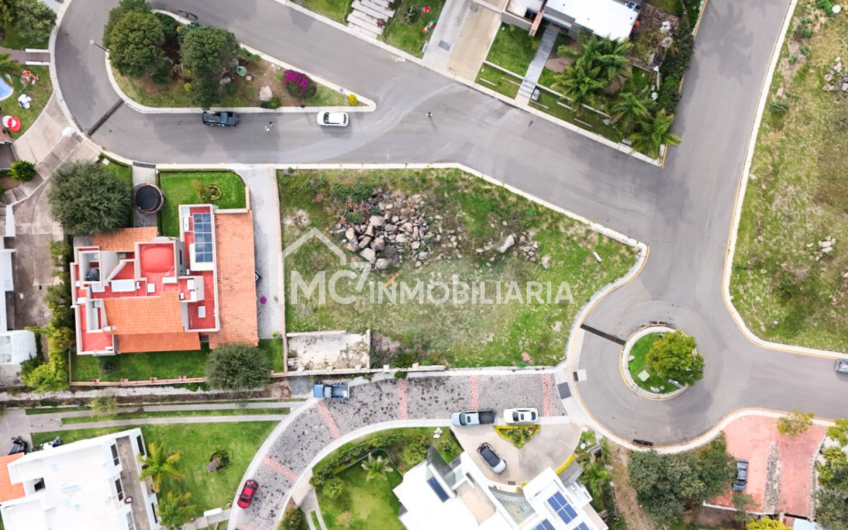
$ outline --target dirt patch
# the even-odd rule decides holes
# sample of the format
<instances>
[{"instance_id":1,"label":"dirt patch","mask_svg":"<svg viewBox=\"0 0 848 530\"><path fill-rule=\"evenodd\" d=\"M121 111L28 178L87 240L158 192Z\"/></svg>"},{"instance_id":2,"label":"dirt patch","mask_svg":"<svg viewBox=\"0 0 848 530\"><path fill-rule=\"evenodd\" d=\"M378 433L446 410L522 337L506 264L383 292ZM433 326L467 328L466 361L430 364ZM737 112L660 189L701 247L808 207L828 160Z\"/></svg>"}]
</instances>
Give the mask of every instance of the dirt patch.
<instances>
[{"instance_id":1,"label":"dirt patch","mask_svg":"<svg viewBox=\"0 0 848 530\"><path fill-rule=\"evenodd\" d=\"M636 492L629 482L628 473L629 451L610 443L608 452L612 469L613 495L616 508L620 517L626 521L628 530L660 530L660 528L641 506L636 496Z\"/></svg>"},{"instance_id":2,"label":"dirt patch","mask_svg":"<svg viewBox=\"0 0 848 530\"><path fill-rule=\"evenodd\" d=\"M0 189L6 191L19 186L23 183L13 179L6 174L2 174L4 175L0 175Z\"/></svg>"}]
</instances>

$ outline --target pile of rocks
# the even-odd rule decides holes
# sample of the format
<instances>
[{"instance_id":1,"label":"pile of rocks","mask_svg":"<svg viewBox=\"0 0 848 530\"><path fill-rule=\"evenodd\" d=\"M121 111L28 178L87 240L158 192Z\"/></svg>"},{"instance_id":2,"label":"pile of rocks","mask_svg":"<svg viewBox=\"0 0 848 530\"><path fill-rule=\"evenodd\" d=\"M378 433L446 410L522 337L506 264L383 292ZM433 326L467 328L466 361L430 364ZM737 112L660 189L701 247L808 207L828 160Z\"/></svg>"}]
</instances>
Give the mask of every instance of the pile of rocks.
<instances>
[{"instance_id":1,"label":"pile of rocks","mask_svg":"<svg viewBox=\"0 0 848 530\"><path fill-rule=\"evenodd\" d=\"M511 250L517 255L526 261L534 263L539 262L546 270L550 267L551 261L550 256L546 255L540 258L538 254L539 248L539 243L533 239L535 234L525 230L516 237L513 233L505 235L499 245L492 241L488 242L485 246L476 249L476 253L481 256L493 250L500 254L504 254ZM498 255L494 254L488 258L489 262L493 262L497 259Z\"/></svg>"},{"instance_id":2,"label":"pile of rocks","mask_svg":"<svg viewBox=\"0 0 848 530\"><path fill-rule=\"evenodd\" d=\"M829 235L817 244L811 243L807 245L807 249L811 252L810 257L811 260L819 261L824 256L833 252L836 244L836 239Z\"/></svg>"},{"instance_id":3,"label":"pile of rocks","mask_svg":"<svg viewBox=\"0 0 848 530\"><path fill-rule=\"evenodd\" d=\"M837 91L848 94L848 75L843 75L843 68L841 58L837 56L825 77L825 85L823 86L823 90L828 92Z\"/></svg>"}]
</instances>

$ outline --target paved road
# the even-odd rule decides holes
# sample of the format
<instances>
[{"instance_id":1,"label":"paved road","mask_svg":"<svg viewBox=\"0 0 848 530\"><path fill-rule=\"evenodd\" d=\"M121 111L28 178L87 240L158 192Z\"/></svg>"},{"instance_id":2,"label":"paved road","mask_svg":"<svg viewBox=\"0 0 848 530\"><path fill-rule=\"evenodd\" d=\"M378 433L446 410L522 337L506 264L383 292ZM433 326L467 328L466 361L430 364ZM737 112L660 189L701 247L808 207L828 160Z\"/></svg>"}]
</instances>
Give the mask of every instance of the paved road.
<instances>
[{"instance_id":1,"label":"paved road","mask_svg":"<svg viewBox=\"0 0 848 530\"><path fill-rule=\"evenodd\" d=\"M843 397L847 382L836 378L829 360L762 350L753 346L736 327L721 299L721 276L734 199L760 88L789 0L749 2L709 1L679 112L677 129L685 141L671 152L663 171L539 119L532 128L528 114L409 62L398 62L392 54L270 0L219 1L173 0L155 6L195 13L203 23L229 27L243 42L377 101L378 112L352 115L352 126L341 131L317 128L309 116L274 116L278 126L265 133L266 115L246 115L237 131L202 128L196 116L141 115L123 106L93 136L94 141L126 157L148 162L247 162L251 163L364 162L459 162L647 243L652 252L639 278L604 299L587 318L591 326L624 338L648 321L664 321L695 335L706 358L706 379L673 401L649 402L628 391L618 372L617 346L590 334L584 342L579 367L587 370L588 380L577 387L592 416L621 437L647 439L659 444L680 443L701 434L733 410L755 406L787 410L794 405L828 418L848 415ZM107 80L103 52L87 42L99 38L109 8L118 1L74 0L67 10L57 41L56 60L60 84L68 107L83 130L92 126L118 99Z\"/></svg>"}]
</instances>

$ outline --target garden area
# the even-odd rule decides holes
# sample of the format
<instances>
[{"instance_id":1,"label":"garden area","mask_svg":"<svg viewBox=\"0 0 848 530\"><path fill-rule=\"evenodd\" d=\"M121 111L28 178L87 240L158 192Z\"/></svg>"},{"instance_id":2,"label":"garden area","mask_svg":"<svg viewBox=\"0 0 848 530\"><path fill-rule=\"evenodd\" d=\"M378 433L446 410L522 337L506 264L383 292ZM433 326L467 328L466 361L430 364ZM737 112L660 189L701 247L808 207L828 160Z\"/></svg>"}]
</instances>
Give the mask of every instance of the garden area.
<instances>
[{"instance_id":1,"label":"garden area","mask_svg":"<svg viewBox=\"0 0 848 530\"><path fill-rule=\"evenodd\" d=\"M4 102L6 106L5 113L17 117L21 120L21 129L17 132L10 132L10 136L14 139L21 137L36 120L48 102L53 92L48 66L21 66L16 63L11 63L18 66L12 71L1 66L2 73L10 75L12 81L11 85L14 91L8 100ZM31 98L30 108L24 109L15 102L21 94L25 94ZM20 75L25 69L33 75L27 77ZM0 66L4 63L0 57Z\"/></svg>"},{"instance_id":2,"label":"garden area","mask_svg":"<svg viewBox=\"0 0 848 530\"><path fill-rule=\"evenodd\" d=\"M494 426L495 429L501 437L509 441L519 449L523 447L539 431L540 427L539 425L533 425L529 426Z\"/></svg>"},{"instance_id":3,"label":"garden area","mask_svg":"<svg viewBox=\"0 0 848 530\"><path fill-rule=\"evenodd\" d=\"M162 425L145 425L141 426L149 454L153 452L154 443L166 456L170 450L180 454L175 463L176 471L184 478L162 473L160 500L160 514L162 499L169 493L176 494L191 493L189 514L193 517L198 517L206 510L228 506L232 501L245 471L258 449L278 422L221 423ZM32 433L33 446L38 446L59 436L67 443L125 430L130 427L108 427L104 428ZM214 454L226 456L213 472L207 469Z\"/></svg>"},{"instance_id":4,"label":"garden area","mask_svg":"<svg viewBox=\"0 0 848 530\"><path fill-rule=\"evenodd\" d=\"M848 186L844 176L848 153L844 148L848 114L842 83L846 82L842 65L848 54L848 44L844 37L848 29L848 21L844 13L833 15L829 2L802 1L797 4L770 88L769 95L758 134L739 223L730 288L733 303L752 332L762 339L806 347L848 352L848 228L845 222Z\"/></svg>"},{"instance_id":5,"label":"garden area","mask_svg":"<svg viewBox=\"0 0 848 530\"><path fill-rule=\"evenodd\" d=\"M402 530L403 526L397 518L400 504L392 490L402 482L403 474L426 458L428 448L432 443L448 463L463 451L449 429L445 429L437 440L433 438L434 430L430 427L386 430L372 434L344 445L317 464L313 469L312 483L316 490L323 519L330 530L341 529L366 530L373 527L375 521L379 521L381 530Z\"/></svg>"},{"instance_id":6,"label":"garden area","mask_svg":"<svg viewBox=\"0 0 848 530\"><path fill-rule=\"evenodd\" d=\"M657 394L666 394L674 392L680 388L693 384L703 377L703 359L695 350L695 340L679 331L649 333L639 338L630 349L627 364L628 370L633 382L641 389ZM677 382L680 386L675 385L672 381Z\"/></svg>"},{"instance_id":7,"label":"garden area","mask_svg":"<svg viewBox=\"0 0 848 530\"><path fill-rule=\"evenodd\" d=\"M535 37L530 37L529 32L503 22L490 48L486 61L495 64L520 76L524 76L539 46L543 29L540 29Z\"/></svg>"},{"instance_id":8,"label":"garden area","mask_svg":"<svg viewBox=\"0 0 848 530\"><path fill-rule=\"evenodd\" d=\"M227 171L189 171L185 172L161 172L159 176L159 186L165 197L165 203L159 214L162 236L179 237L179 206L185 204L201 204L210 203L221 209L242 209L246 207L246 198L245 185L241 178L235 173Z\"/></svg>"},{"instance_id":9,"label":"garden area","mask_svg":"<svg viewBox=\"0 0 848 530\"><path fill-rule=\"evenodd\" d=\"M514 99L517 95L522 79L511 75L485 64L481 68L476 79L476 83L493 90L503 95Z\"/></svg>"},{"instance_id":10,"label":"garden area","mask_svg":"<svg viewBox=\"0 0 848 530\"><path fill-rule=\"evenodd\" d=\"M390 277L398 292L434 282L462 282L486 292L477 303L434 303L414 296L395 304L369 296L369 288L357 291L355 282L343 280L335 284L337 294L358 299L352 305L335 302L329 297L320 305L316 296L286 297L287 331L296 332L343 329L356 334L368 329L389 339L372 352L372 365L445 364L456 367L550 365L559 362L573 317L595 292L625 274L635 262L635 251L588 229L585 225L455 169L351 171L298 171L278 174L284 248L314 227L328 235L336 244L374 261L375 268L366 279L377 287ZM324 271L328 277L342 269L337 256L315 238L286 257L285 269L300 272L307 283L315 271ZM551 286L545 298L525 296L529 281ZM373 237L357 233L373 215L383 219ZM434 289L438 299L445 291ZM502 303L491 303L497 295Z\"/></svg>"},{"instance_id":11,"label":"garden area","mask_svg":"<svg viewBox=\"0 0 848 530\"><path fill-rule=\"evenodd\" d=\"M298 106L335 106L356 104L355 99L349 100L344 94L317 83L304 73L285 69L243 49L233 34L227 30L196 24L182 25L176 20L162 13L153 13L150 4L125 0L111 11L103 35L103 45L110 50L109 58L116 83L129 99L150 107L200 107L206 109L213 106L274 108Z\"/></svg>"},{"instance_id":12,"label":"garden area","mask_svg":"<svg viewBox=\"0 0 848 530\"><path fill-rule=\"evenodd\" d=\"M444 0L395 0L392 4L395 14L388 22L381 37L385 42L417 57L422 57L424 53L424 47L434 30L444 4Z\"/></svg>"}]
</instances>

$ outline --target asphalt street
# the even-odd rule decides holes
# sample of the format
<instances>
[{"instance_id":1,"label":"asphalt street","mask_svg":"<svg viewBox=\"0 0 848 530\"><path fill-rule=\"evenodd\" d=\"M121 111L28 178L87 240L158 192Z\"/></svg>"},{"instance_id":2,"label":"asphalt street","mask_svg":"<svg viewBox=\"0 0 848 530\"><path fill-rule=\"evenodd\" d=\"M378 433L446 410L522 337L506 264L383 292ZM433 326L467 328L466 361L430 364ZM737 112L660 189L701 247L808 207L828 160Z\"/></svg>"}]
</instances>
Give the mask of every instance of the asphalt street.
<instances>
[{"instance_id":1,"label":"asphalt street","mask_svg":"<svg viewBox=\"0 0 848 530\"><path fill-rule=\"evenodd\" d=\"M530 128L531 115L394 55L313 18L269 0L173 0L154 7L197 14L200 23L228 27L244 43L376 101L378 108L374 113L351 115L351 127L339 130L316 127L313 115L271 115L277 126L265 133L269 115L246 115L236 130L203 128L197 115L141 114L122 106L92 137L106 149L135 160L154 163L460 162L538 197L641 240L650 246L650 257L640 277L603 299L587 318L587 324L623 339L650 321L666 322L695 336L706 359L706 379L671 401L649 401L630 393L618 371L618 345L590 334L584 341L579 368L586 369L588 380L577 385L585 406L598 421L625 439L638 438L661 444L684 442L706 431L731 411L746 407L811 410L824 417L848 417L845 398L848 381L835 376L831 360L764 350L748 341L734 323L722 299L722 273L736 190L762 84L790 0L735 1L712 0L708 3L678 113L676 131L685 141L670 152L664 171L538 118ZM103 51L89 44L90 38L100 42L103 24L116 1L74 0L68 7L57 38L55 60L64 100L82 130L90 129L119 98L108 81Z\"/></svg>"}]
</instances>

